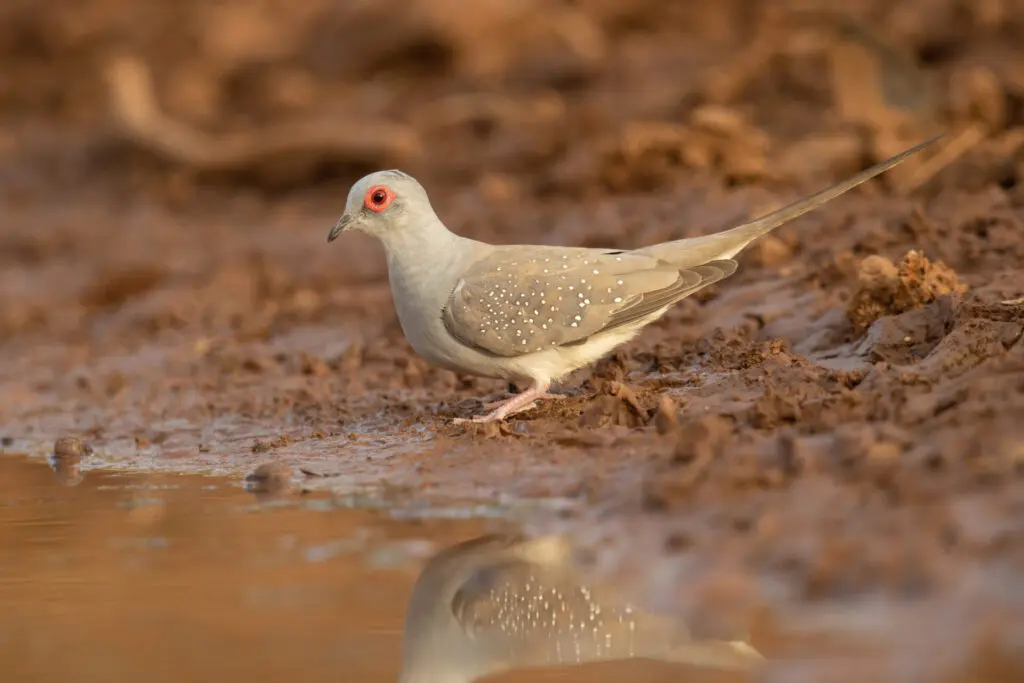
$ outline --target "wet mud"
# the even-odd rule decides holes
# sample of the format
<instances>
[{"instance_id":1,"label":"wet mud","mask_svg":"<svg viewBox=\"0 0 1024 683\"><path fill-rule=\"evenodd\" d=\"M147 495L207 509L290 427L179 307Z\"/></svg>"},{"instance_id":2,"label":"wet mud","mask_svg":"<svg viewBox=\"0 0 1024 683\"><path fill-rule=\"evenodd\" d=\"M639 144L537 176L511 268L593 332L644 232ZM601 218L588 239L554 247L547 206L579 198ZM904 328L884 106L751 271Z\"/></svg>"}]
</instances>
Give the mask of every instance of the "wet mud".
<instances>
[{"instance_id":1,"label":"wet mud","mask_svg":"<svg viewBox=\"0 0 1024 683\"><path fill-rule=\"evenodd\" d=\"M800 656L809 648L793 631L869 632L883 641L876 669L780 664L782 680L986 680L1020 680L1022 661L1024 400L1024 11L1011 2L854 1L840 19L814 3L511 2L484 2L470 12L439 1L179 3L9 2L0 11L0 419L4 448L56 459L54 440L72 435L90 446L69 471L111 470L222 475L286 498L331 494L355 505L392 504L418 515L524 514L538 530L563 529L581 541L580 568L630 584L652 604L713 628L739 623ZM570 396L496 426L453 426L507 386L434 368L411 352L395 319L380 246L359 235L325 244L352 181L367 171L398 166L423 181L439 214L454 230L482 240L628 248L711 232L760 215L941 131L947 136L935 150L785 226L741 254L738 274L682 303L627 346L558 387Z\"/></svg>"}]
</instances>

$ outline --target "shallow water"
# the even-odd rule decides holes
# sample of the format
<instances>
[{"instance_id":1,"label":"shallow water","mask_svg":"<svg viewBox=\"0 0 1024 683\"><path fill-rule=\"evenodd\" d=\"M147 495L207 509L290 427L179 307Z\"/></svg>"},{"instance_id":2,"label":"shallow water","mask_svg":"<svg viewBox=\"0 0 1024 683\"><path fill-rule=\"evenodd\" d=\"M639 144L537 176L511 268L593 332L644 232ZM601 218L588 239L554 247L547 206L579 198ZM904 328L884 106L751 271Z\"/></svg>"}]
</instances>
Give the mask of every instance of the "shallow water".
<instances>
[{"instance_id":1,"label":"shallow water","mask_svg":"<svg viewBox=\"0 0 1024 683\"><path fill-rule=\"evenodd\" d=\"M400 519L383 509L361 510L318 493L274 501L259 501L235 480L164 474L130 474L91 470L76 476L55 472L45 460L3 453L0 457L0 543L5 550L0 565L0 668L8 681L32 681L251 681L395 681L399 670L403 619L407 601L419 571L434 551L509 525L490 519ZM677 680L681 671L694 681L692 669L669 664L636 661L502 675L497 680L621 680L646 681ZM697 673L698 679L718 679L722 675Z\"/></svg>"}]
</instances>

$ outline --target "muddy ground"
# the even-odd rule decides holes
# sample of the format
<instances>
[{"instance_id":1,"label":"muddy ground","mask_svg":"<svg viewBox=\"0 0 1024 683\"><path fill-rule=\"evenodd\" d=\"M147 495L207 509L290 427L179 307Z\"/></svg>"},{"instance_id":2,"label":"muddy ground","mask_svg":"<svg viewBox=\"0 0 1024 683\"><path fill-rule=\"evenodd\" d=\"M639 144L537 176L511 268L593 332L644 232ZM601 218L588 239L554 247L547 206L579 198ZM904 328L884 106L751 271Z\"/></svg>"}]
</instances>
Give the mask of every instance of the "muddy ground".
<instances>
[{"instance_id":1,"label":"muddy ground","mask_svg":"<svg viewBox=\"0 0 1024 683\"><path fill-rule=\"evenodd\" d=\"M302 486L386 495L414 506L433 499L558 500L583 537L607 537L586 560L598 571L640 581L658 604L752 621L755 605L927 604L932 611L905 622L876 610L872 630L907 640L895 648L922 680L1020 680L1024 555L1024 305L1024 6L1009 0L863 0L847 3L848 20L824 14L811 2L670 3L636 0L442 2L438 0L181 2L99 0L11 1L0 7L0 426L9 448L47 449L58 435L84 436L101 466L244 474L263 462L281 462ZM352 181L371 169L401 167L424 182L442 219L463 234L492 241L627 247L713 231L765 212L939 132L948 134L936 149L772 234L744 253L736 276L686 301L614 356L565 383L571 398L485 430L451 426L450 417L472 415L502 384L434 369L412 354L394 317L381 249L361 235L325 244ZM668 557L653 581L650 566L639 546Z\"/></svg>"}]
</instances>

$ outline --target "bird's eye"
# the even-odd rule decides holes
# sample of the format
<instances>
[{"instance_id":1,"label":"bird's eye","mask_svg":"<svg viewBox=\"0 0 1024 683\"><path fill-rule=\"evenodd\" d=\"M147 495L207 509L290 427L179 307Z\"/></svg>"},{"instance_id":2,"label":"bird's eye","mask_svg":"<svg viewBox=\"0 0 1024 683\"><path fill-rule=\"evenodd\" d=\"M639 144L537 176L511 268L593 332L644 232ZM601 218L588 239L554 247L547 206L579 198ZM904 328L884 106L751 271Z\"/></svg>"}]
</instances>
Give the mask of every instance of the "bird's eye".
<instances>
[{"instance_id":1,"label":"bird's eye","mask_svg":"<svg viewBox=\"0 0 1024 683\"><path fill-rule=\"evenodd\" d=\"M394 192L385 186L376 186L369 189L366 193L364 203L366 208L376 213L382 212L389 207L395 197Z\"/></svg>"}]
</instances>

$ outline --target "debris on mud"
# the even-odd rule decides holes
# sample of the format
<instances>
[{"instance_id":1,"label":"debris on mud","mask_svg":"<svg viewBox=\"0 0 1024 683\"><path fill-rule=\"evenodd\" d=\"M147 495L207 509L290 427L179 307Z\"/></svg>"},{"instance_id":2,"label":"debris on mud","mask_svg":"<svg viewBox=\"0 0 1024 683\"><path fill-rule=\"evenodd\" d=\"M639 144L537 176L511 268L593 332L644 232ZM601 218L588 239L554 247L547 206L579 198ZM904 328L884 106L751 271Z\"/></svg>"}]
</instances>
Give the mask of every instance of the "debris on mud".
<instances>
[{"instance_id":1,"label":"debris on mud","mask_svg":"<svg viewBox=\"0 0 1024 683\"><path fill-rule=\"evenodd\" d=\"M602 383L598 396L593 399L590 406L580 415L578 423L581 428L592 429L614 426L638 427L647 423L649 411L641 403L633 389L620 382L612 380Z\"/></svg>"},{"instance_id":2,"label":"debris on mud","mask_svg":"<svg viewBox=\"0 0 1024 683\"><path fill-rule=\"evenodd\" d=\"M251 453L264 453L274 449L285 447L291 442L291 438L286 435L282 435L269 440L255 440L251 447Z\"/></svg>"}]
</instances>

